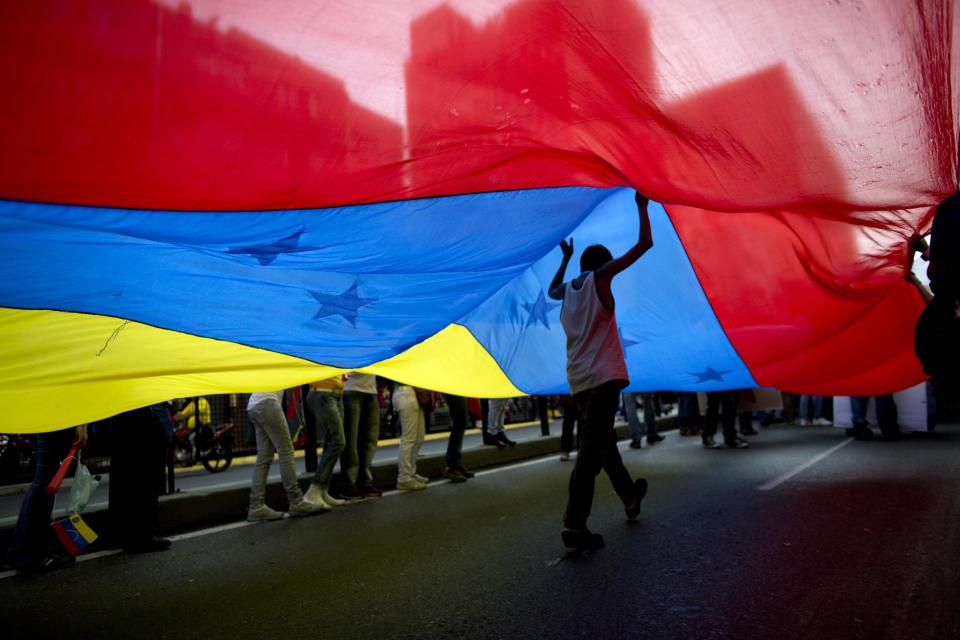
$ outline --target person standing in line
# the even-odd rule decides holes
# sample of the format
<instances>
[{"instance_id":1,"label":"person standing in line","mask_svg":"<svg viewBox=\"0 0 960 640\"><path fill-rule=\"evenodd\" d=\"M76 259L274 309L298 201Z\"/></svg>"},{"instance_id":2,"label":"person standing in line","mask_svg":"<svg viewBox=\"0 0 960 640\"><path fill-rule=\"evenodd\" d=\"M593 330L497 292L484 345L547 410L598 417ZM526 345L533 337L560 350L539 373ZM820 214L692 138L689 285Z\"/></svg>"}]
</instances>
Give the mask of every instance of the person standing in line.
<instances>
[{"instance_id":1,"label":"person standing in line","mask_svg":"<svg viewBox=\"0 0 960 640\"><path fill-rule=\"evenodd\" d=\"M343 421L344 411L341 397L344 384L342 374L309 384L310 390L306 398L308 410L314 415L318 433L318 442L322 447L323 451L318 463L312 483L306 494L307 499L318 504L322 502L332 507L341 506L346 502L334 497L329 491L334 468L345 446L345 438Z\"/></svg>"},{"instance_id":2,"label":"person standing in line","mask_svg":"<svg viewBox=\"0 0 960 640\"><path fill-rule=\"evenodd\" d=\"M615 315L615 304L611 288L612 279L646 253L653 245L647 198L637 192L636 199L640 226L637 243L616 260L605 246L595 245L588 247L580 257L581 274L568 283L563 282L565 270L573 254L573 240L560 242L563 258L550 286L549 297L563 301L561 321L567 340L567 377L571 393L583 419L583 430L577 459L569 481L568 496L561 537L567 547L579 550L595 549L604 546L603 536L589 531L587 524L593 501L596 477L601 469L606 472L624 505L628 520L639 516L641 502L647 491L647 481L643 478L633 481L620 456L614 424L621 391L630 383Z\"/></svg>"},{"instance_id":3,"label":"person standing in line","mask_svg":"<svg viewBox=\"0 0 960 640\"><path fill-rule=\"evenodd\" d=\"M417 396L417 389L409 385L397 382L394 386L392 398L392 403L399 416L401 424L401 430L398 459L398 470L397 489L404 491L415 491L427 488L429 479L416 473L417 457L425 437L425 414Z\"/></svg>"},{"instance_id":4,"label":"person standing in line","mask_svg":"<svg viewBox=\"0 0 960 640\"><path fill-rule=\"evenodd\" d=\"M163 473L166 450L166 428L156 415L160 412L149 406L122 413L97 423L97 433L107 432L111 444L110 477L108 488L110 532L105 538L105 545L122 547L125 551L135 553L163 551L171 546L171 540L156 535L161 486L157 478Z\"/></svg>"},{"instance_id":5,"label":"person standing in line","mask_svg":"<svg viewBox=\"0 0 960 640\"><path fill-rule=\"evenodd\" d=\"M351 372L347 376L343 392L344 416L344 426L346 445L341 456L340 467L349 485L344 496L349 499L361 499L379 497L383 494L373 485L373 460L378 446L380 423L380 408L375 375Z\"/></svg>"},{"instance_id":6,"label":"person standing in line","mask_svg":"<svg viewBox=\"0 0 960 640\"><path fill-rule=\"evenodd\" d=\"M737 407L739 400L740 390L719 391L707 392L707 405L702 436L702 443L705 448L718 449L722 446L714 440L720 419L719 415L722 410L722 419L724 439L727 448L741 449L749 447L749 443L737 435L736 425L737 421Z\"/></svg>"},{"instance_id":7,"label":"person standing in line","mask_svg":"<svg viewBox=\"0 0 960 640\"><path fill-rule=\"evenodd\" d=\"M33 481L22 500L17 520L6 557L6 564L19 573L32 573L59 569L76 563L74 556L64 552L61 546L52 540L50 534L50 523L56 497L46 490L75 440L82 448L87 440L87 425L39 434L30 438L36 455L36 464Z\"/></svg>"},{"instance_id":8,"label":"person standing in line","mask_svg":"<svg viewBox=\"0 0 960 640\"><path fill-rule=\"evenodd\" d=\"M247 522L264 522L283 518L283 513L276 511L265 504L267 478L276 452L281 473L281 481L288 498L290 516L306 516L331 508L324 501L315 502L305 499L298 482L294 459L294 450L286 417L282 408L283 390L251 394L247 406L247 412L255 431L257 453L251 484L250 499Z\"/></svg>"},{"instance_id":9,"label":"person standing in line","mask_svg":"<svg viewBox=\"0 0 960 640\"><path fill-rule=\"evenodd\" d=\"M453 483L463 483L468 479L476 476L465 468L462 461L462 448L463 440L469 419L468 398L451 394L442 394L450 413L452 424L445 457L446 465L443 476Z\"/></svg>"}]
</instances>

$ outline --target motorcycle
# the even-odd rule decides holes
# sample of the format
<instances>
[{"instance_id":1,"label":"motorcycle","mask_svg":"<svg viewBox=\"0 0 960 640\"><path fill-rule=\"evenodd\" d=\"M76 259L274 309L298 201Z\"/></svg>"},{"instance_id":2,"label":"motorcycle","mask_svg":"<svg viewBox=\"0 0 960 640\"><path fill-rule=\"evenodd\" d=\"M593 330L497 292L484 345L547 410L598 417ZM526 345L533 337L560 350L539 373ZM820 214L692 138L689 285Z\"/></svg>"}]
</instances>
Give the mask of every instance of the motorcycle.
<instances>
[{"instance_id":1,"label":"motorcycle","mask_svg":"<svg viewBox=\"0 0 960 640\"><path fill-rule=\"evenodd\" d=\"M25 482L30 480L34 477L35 463L34 449L28 437L18 434L0 434L0 483Z\"/></svg>"},{"instance_id":2,"label":"motorcycle","mask_svg":"<svg viewBox=\"0 0 960 640\"><path fill-rule=\"evenodd\" d=\"M199 461L210 473L216 473L224 471L231 465L233 457L231 438L227 435L236 427L231 422L220 425L201 425L196 434L183 426L175 432L173 446L175 463L182 466L192 466Z\"/></svg>"}]
</instances>

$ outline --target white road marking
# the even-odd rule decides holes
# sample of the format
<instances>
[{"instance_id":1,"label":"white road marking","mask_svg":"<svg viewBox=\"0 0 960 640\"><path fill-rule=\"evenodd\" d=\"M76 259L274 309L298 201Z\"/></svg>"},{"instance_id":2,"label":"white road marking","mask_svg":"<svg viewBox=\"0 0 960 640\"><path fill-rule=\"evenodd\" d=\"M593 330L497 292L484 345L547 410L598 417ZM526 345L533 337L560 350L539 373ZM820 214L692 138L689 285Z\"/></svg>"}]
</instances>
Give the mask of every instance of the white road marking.
<instances>
[{"instance_id":1,"label":"white road marking","mask_svg":"<svg viewBox=\"0 0 960 640\"><path fill-rule=\"evenodd\" d=\"M782 484L794 476L798 474L822 460L834 452L852 442L854 438L848 438L837 445L817 455L808 461L788 472L758 487L758 491L766 491L771 490Z\"/></svg>"}]
</instances>

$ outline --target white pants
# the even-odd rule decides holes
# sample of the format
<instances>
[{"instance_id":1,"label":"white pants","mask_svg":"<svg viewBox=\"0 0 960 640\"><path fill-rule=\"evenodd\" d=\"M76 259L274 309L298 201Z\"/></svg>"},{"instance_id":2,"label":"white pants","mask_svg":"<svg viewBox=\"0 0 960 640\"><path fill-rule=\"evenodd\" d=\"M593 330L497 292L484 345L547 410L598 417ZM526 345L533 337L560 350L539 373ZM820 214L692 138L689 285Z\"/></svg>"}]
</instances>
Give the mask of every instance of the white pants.
<instances>
[{"instance_id":1,"label":"white pants","mask_svg":"<svg viewBox=\"0 0 960 640\"><path fill-rule=\"evenodd\" d=\"M425 415L417 400L414 389L405 385L398 385L393 394L393 407L399 414L401 425L401 434L399 448L398 473L398 482L411 481L415 479L417 457L422 444L425 439Z\"/></svg>"}]
</instances>

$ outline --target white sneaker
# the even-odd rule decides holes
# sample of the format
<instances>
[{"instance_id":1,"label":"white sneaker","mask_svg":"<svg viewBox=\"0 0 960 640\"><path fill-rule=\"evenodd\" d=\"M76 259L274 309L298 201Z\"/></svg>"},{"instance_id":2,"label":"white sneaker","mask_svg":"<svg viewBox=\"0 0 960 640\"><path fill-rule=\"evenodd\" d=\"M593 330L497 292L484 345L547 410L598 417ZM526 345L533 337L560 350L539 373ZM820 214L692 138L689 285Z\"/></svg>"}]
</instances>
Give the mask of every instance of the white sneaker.
<instances>
[{"instance_id":1,"label":"white sneaker","mask_svg":"<svg viewBox=\"0 0 960 640\"><path fill-rule=\"evenodd\" d=\"M289 511L291 517L300 517L312 515L320 512L330 510L329 506L325 504L318 504L301 497L302 499L290 506Z\"/></svg>"},{"instance_id":2,"label":"white sneaker","mask_svg":"<svg viewBox=\"0 0 960 640\"><path fill-rule=\"evenodd\" d=\"M284 513L276 511L264 504L259 506L259 507L248 509L247 522L264 522L278 520L284 518Z\"/></svg>"},{"instance_id":3,"label":"white sneaker","mask_svg":"<svg viewBox=\"0 0 960 640\"><path fill-rule=\"evenodd\" d=\"M420 482L414 478L398 482L396 488L402 491L418 491L427 488L427 484Z\"/></svg>"},{"instance_id":4,"label":"white sneaker","mask_svg":"<svg viewBox=\"0 0 960 640\"><path fill-rule=\"evenodd\" d=\"M825 418L819 417L821 418L816 418L813 422L814 425L823 426L832 426L833 422Z\"/></svg>"},{"instance_id":5,"label":"white sneaker","mask_svg":"<svg viewBox=\"0 0 960 640\"><path fill-rule=\"evenodd\" d=\"M429 478L426 477L415 473L414 478L417 480L421 483L426 484L430 483L429 482Z\"/></svg>"},{"instance_id":6,"label":"white sneaker","mask_svg":"<svg viewBox=\"0 0 960 640\"><path fill-rule=\"evenodd\" d=\"M807 426L811 425L811 421L807 419L803 418L801 418L797 420L797 424L800 426Z\"/></svg>"},{"instance_id":7,"label":"white sneaker","mask_svg":"<svg viewBox=\"0 0 960 640\"><path fill-rule=\"evenodd\" d=\"M332 507L336 507L341 506L347 503L348 501L336 498L330 494L328 489L324 489L322 493L324 502L328 505Z\"/></svg>"},{"instance_id":8,"label":"white sneaker","mask_svg":"<svg viewBox=\"0 0 960 640\"><path fill-rule=\"evenodd\" d=\"M318 486L312 483L305 494L304 493L303 499L312 503L329 508L330 505L327 503L323 494L323 490Z\"/></svg>"}]
</instances>

